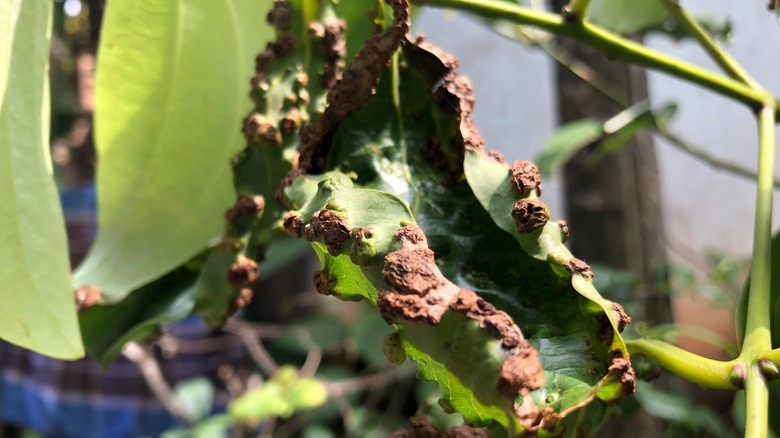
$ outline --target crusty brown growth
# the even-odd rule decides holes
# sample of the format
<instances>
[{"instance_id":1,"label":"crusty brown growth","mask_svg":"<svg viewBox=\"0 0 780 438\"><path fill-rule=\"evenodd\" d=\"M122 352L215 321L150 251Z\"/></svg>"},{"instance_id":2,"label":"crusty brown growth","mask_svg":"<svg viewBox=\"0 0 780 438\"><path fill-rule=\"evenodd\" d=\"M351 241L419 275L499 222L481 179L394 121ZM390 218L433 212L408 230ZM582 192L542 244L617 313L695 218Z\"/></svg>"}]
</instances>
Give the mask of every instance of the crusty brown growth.
<instances>
[{"instance_id":1,"label":"crusty brown growth","mask_svg":"<svg viewBox=\"0 0 780 438\"><path fill-rule=\"evenodd\" d=\"M565 220L559 220L558 223L560 230L561 228L562 238L562 242L567 242L570 238L570 230L568 224Z\"/></svg>"},{"instance_id":2,"label":"crusty brown growth","mask_svg":"<svg viewBox=\"0 0 780 438\"><path fill-rule=\"evenodd\" d=\"M276 145L281 144L281 136L278 130L271 124L265 121L265 118L259 113L253 112L244 119L243 132L246 138L250 142L257 142L267 144Z\"/></svg>"},{"instance_id":3,"label":"crusty brown growth","mask_svg":"<svg viewBox=\"0 0 780 438\"><path fill-rule=\"evenodd\" d=\"M541 177L538 169L536 165L529 161L522 161L518 160L513 163L509 169L509 173L513 189L522 194L526 194L531 192L539 187L541 183Z\"/></svg>"},{"instance_id":4,"label":"crusty brown growth","mask_svg":"<svg viewBox=\"0 0 780 438\"><path fill-rule=\"evenodd\" d=\"M387 286L380 291L377 303L383 318L389 323L408 320L438 325L447 312L457 312L469 319L477 321L481 330L501 343L508 353L495 385L498 391L512 401L544 385L544 375L538 353L528 342L510 316L483 299L473 291L461 288L446 279L436 265L433 252L427 247L427 241L421 229L413 224L397 229L396 236L401 244L401 249L386 255L383 273ZM533 401L528 401L534 410ZM526 410L532 408L524 404ZM527 426L534 427L534 423Z\"/></svg>"},{"instance_id":5,"label":"crusty brown growth","mask_svg":"<svg viewBox=\"0 0 780 438\"><path fill-rule=\"evenodd\" d=\"M324 26L317 23L310 25L309 30L320 39L320 53L324 60L322 82L323 86L329 89L335 86L337 82L341 79L341 72L344 66L344 60L346 56L345 22L339 19L325 24Z\"/></svg>"},{"instance_id":6,"label":"crusty brown growth","mask_svg":"<svg viewBox=\"0 0 780 438\"><path fill-rule=\"evenodd\" d=\"M446 280L440 273L434 262L434 253L428 248L418 248L408 250L392 252L385 257L385 264L382 272L386 283L403 294L412 294L425 297L431 290L438 288L444 284Z\"/></svg>"},{"instance_id":7,"label":"crusty brown growth","mask_svg":"<svg viewBox=\"0 0 780 438\"><path fill-rule=\"evenodd\" d=\"M613 302L613 308L616 313L618 317L618 331L622 333L626 326L631 323L631 318L625 311L623 307L619 303Z\"/></svg>"},{"instance_id":8,"label":"crusty brown growth","mask_svg":"<svg viewBox=\"0 0 780 438\"><path fill-rule=\"evenodd\" d=\"M491 150L487 152L487 156L494 161L498 163L506 165L507 163L505 158L500 152L493 150Z\"/></svg>"},{"instance_id":9,"label":"crusty brown growth","mask_svg":"<svg viewBox=\"0 0 780 438\"><path fill-rule=\"evenodd\" d=\"M303 223L302 219L300 215L294 211L288 211L288 212L283 219L283 226L286 232L293 237L298 238L302 237L303 229Z\"/></svg>"},{"instance_id":10,"label":"crusty brown growth","mask_svg":"<svg viewBox=\"0 0 780 438\"><path fill-rule=\"evenodd\" d=\"M290 55L294 53L297 42L297 37L291 34L285 34L278 39L275 43L272 43L272 49L274 54L279 57L285 57Z\"/></svg>"},{"instance_id":11,"label":"crusty brown growth","mask_svg":"<svg viewBox=\"0 0 780 438\"><path fill-rule=\"evenodd\" d=\"M231 302L228 307L227 315L231 315L233 314L242 308L247 306L251 301L253 297L253 293L252 289L247 287L248 288L241 288L238 294Z\"/></svg>"},{"instance_id":12,"label":"crusty brown growth","mask_svg":"<svg viewBox=\"0 0 780 438\"><path fill-rule=\"evenodd\" d=\"M521 234L529 233L545 226L549 220L549 213L545 205L541 201L534 199L519 199L516 203L512 211L512 216L515 220L517 229Z\"/></svg>"},{"instance_id":13,"label":"crusty brown growth","mask_svg":"<svg viewBox=\"0 0 780 438\"><path fill-rule=\"evenodd\" d=\"M304 237L309 241L313 241L321 238L327 247L330 254L334 256L339 255L341 244L351 237L351 230L346 220L333 210L323 209L314 213L309 224L304 227L303 232Z\"/></svg>"},{"instance_id":14,"label":"crusty brown growth","mask_svg":"<svg viewBox=\"0 0 780 438\"><path fill-rule=\"evenodd\" d=\"M102 290L96 286L83 286L75 290L74 294L77 307L79 311L82 311L90 308L97 304L99 304L102 298Z\"/></svg>"},{"instance_id":15,"label":"crusty brown growth","mask_svg":"<svg viewBox=\"0 0 780 438\"><path fill-rule=\"evenodd\" d=\"M288 135L294 133L300 126L302 121L302 117L300 112L297 108L293 108L289 111L288 111L284 118L280 119L279 128L283 134Z\"/></svg>"},{"instance_id":16,"label":"crusty brown growth","mask_svg":"<svg viewBox=\"0 0 780 438\"><path fill-rule=\"evenodd\" d=\"M582 275L588 278L592 278L594 274L590 266L584 261L580 259L576 258L572 258L566 262L564 266L569 272L573 274L577 273Z\"/></svg>"},{"instance_id":17,"label":"crusty brown growth","mask_svg":"<svg viewBox=\"0 0 780 438\"><path fill-rule=\"evenodd\" d=\"M636 386L636 375L629 361L621 357L615 357L611 362L608 368L607 378L610 376L617 376L622 386L622 395L619 399L610 401L612 403L619 403L629 397L635 392Z\"/></svg>"},{"instance_id":18,"label":"crusty brown growth","mask_svg":"<svg viewBox=\"0 0 780 438\"><path fill-rule=\"evenodd\" d=\"M395 431L388 436L388 438L489 438L490 434L487 428L477 428L466 425L462 425L456 428L449 429L442 431L437 430L430 422L426 416L421 415L412 417L408 420L409 424L409 428Z\"/></svg>"},{"instance_id":19,"label":"crusty brown growth","mask_svg":"<svg viewBox=\"0 0 780 438\"><path fill-rule=\"evenodd\" d=\"M355 241L355 246L359 248L363 246L365 239L370 239L373 235L373 229L369 227L360 227L353 230L353 237Z\"/></svg>"},{"instance_id":20,"label":"crusty brown growth","mask_svg":"<svg viewBox=\"0 0 780 438\"><path fill-rule=\"evenodd\" d=\"M229 268L227 275L227 282L232 285L241 286L246 286L251 284L257 279L259 271L257 264L254 260L240 256L239 256L237 261Z\"/></svg>"},{"instance_id":21,"label":"crusty brown growth","mask_svg":"<svg viewBox=\"0 0 780 438\"><path fill-rule=\"evenodd\" d=\"M284 193L284 191L287 187L291 186L295 179L300 175L304 174L303 170L299 168L293 168L288 173L282 180L279 185L275 193L275 197L276 201L287 208L290 208L291 206L287 204Z\"/></svg>"},{"instance_id":22,"label":"crusty brown growth","mask_svg":"<svg viewBox=\"0 0 780 438\"><path fill-rule=\"evenodd\" d=\"M268 23L270 24L278 30L283 31L288 31L291 27L291 16L287 4L287 0L275 0L273 8L269 12L266 18Z\"/></svg>"},{"instance_id":23,"label":"crusty brown growth","mask_svg":"<svg viewBox=\"0 0 780 438\"><path fill-rule=\"evenodd\" d=\"M261 196L239 195L234 206L225 211L225 219L230 222L240 218L256 216L265 206L265 199Z\"/></svg>"},{"instance_id":24,"label":"crusty brown growth","mask_svg":"<svg viewBox=\"0 0 780 438\"><path fill-rule=\"evenodd\" d=\"M323 295L333 295L332 286L331 286L333 281L329 275L323 271L319 270L314 273L313 277L313 281L315 288L317 292Z\"/></svg>"},{"instance_id":25,"label":"crusty brown growth","mask_svg":"<svg viewBox=\"0 0 780 438\"><path fill-rule=\"evenodd\" d=\"M405 0L388 0L394 12L394 23L388 31L372 37L364 44L338 82L328 93L326 110L315 120L301 129L302 150L300 160L301 168L310 173L322 172L327 154L325 138L348 114L366 105L373 94L382 72L389 64L390 60L409 30L409 3Z\"/></svg>"},{"instance_id":26,"label":"crusty brown growth","mask_svg":"<svg viewBox=\"0 0 780 438\"><path fill-rule=\"evenodd\" d=\"M557 424L560 416L550 407L537 408L530 394L524 396L522 404L516 408L516 412L525 430L519 437L536 437L539 429L545 428Z\"/></svg>"}]
</instances>

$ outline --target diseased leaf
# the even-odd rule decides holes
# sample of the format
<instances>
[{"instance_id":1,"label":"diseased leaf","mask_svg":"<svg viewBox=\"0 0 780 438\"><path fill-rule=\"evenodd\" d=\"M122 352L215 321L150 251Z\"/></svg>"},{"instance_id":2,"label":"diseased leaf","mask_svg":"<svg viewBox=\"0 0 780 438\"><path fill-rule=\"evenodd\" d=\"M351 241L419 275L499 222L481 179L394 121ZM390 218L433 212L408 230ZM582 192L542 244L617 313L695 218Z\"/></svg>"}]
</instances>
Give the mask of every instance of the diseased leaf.
<instances>
[{"instance_id":1,"label":"diseased leaf","mask_svg":"<svg viewBox=\"0 0 780 438\"><path fill-rule=\"evenodd\" d=\"M606 414L606 404L618 401L633 391L633 374L618 330L628 320L611 301L604 300L578 270L587 275L587 265L576 263L562 243L562 228L551 222L540 232L513 240L507 234L518 234L512 211L520 195L511 188L508 167L478 152L482 143L471 122L471 99L469 86L452 72L452 59L423 43L407 41L400 56L382 74L375 92L362 106L344 113L334 100L312 129L319 137L304 143L305 169L311 173L329 171L321 176L301 176L285 189L288 200L298 196L295 213L300 215L299 233L329 250L324 259L349 255L379 291L377 302L382 316L396 325L406 354L417 362L422 378L435 378L442 388L443 403L457 409L467 421L479 424L497 422L512 434L523 430L566 425L567 430L595 431ZM522 330L521 342L502 358L504 338L496 336L502 329L484 331L489 318L509 322L505 330ZM365 209L387 211L387 204L405 203L414 218L402 220L368 215ZM516 360L528 367L524 378L516 382L512 398L500 388ZM372 228L373 256L361 260L366 228ZM436 268L415 258L428 244L435 254ZM417 276L436 279L437 287L415 289ZM546 381L543 386L533 372L537 349ZM424 230L427 242L406 235L416 223ZM491 316L467 309L472 299ZM396 245L379 244L395 229ZM526 362L516 358L519 351L532 352ZM469 159L475 160L476 176L468 173ZM461 177L465 152L468 182ZM351 181L333 170L353 175ZM379 255L383 255L384 267L380 270ZM588 410L584 417L572 411ZM399 196L393 201L385 191ZM385 197L384 203L368 201ZM471 379L479 375L480 386ZM478 291L478 296L460 286Z\"/></svg>"},{"instance_id":2,"label":"diseased leaf","mask_svg":"<svg viewBox=\"0 0 780 438\"><path fill-rule=\"evenodd\" d=\"M80 340L72 289L66 236L63 217L52 175L48 152L49 130L48 48L50 35L52 2L46 0L2 0L0 4L0 116L0 302L0 338L28 349L60 359L73 359L83 356L84 350Z\"/></svg>"},{"instance_id":3,"label":"diseased leaf","mask_svg":"<svg viewBox=\"0 0 780 438\"><path fill-rule=\"evenodd\" d=\"M663 23L669 14L658 0L592 0L587 12L587 18L601 26L618 34L627 34L643 30Z\"/></svg>"},{"instance_id":4,"label":"diseased leaf","mask_svg":"<svg viewBox=\"0 0 780 438\"><path fill-rule=\"evenodd\" d=\"M252 71L252 59L271 35L271 29L264 20L270 1L237 0L226 2L207 0L180 0L164 1L141 0L130 2L113 2L107 5L102 29L96 80L96 142L99 162L97 178L99 200L98 237L88 257L75 275L75 285L94 285L102 288L105 302L118 302L134 289L159 277L203 249L222 229L222 212L233 200L228 161L242 143L239 121L251 105L246 97L246 81Z\"/></svg>"}]
</instances>

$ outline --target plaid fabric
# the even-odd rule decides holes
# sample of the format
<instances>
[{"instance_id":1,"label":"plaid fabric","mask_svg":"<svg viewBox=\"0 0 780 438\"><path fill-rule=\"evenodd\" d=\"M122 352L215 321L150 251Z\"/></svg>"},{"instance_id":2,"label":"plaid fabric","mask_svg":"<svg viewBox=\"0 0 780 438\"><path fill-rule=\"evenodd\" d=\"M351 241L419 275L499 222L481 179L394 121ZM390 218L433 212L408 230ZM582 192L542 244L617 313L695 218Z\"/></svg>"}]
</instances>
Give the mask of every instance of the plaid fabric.
<instances>
[{"instance_id":1,"label":"plaid fabric","mask_svg":"<svg viewBox=\"0 0 780 438\"><path fill-rule=\"evenodd\" d=\"M157 436L163 432L180 424L164 408L149 388L136 365L122 357L105 372L96 361L88 359L70 362L51 359L5 343L0 343L0 421L34 430L47 436L68 437L128 437ZM166 381L172 386L179 382L197 377L208 377L218 389L213 408L214 412L224 411L228 398L217 377L217 369L224 364L242 367L245 357L244 349L237 340L214 352L192 354L180 353L167 360L157 353L157 358ZM190 320L174 328L173 332L187 331L202 337L205 333L198 320Z\"/></svg>"},{"instance_id":2,"label":"plaid fabric","mask_svg":"<svg viewBox=\"0 0 780 438\"><path fill-rule=\"evenodd\" d=\"M48 358L0 341L0 422L34 430L45 435L55 437L129 437L156 436L166 430L179 425L176 419L166 411L150 389L136 365L122 357L106 371L94 360L61 361ZM244 365L246 352L237 338L209 330L199 319L191 318L167 329L167 333L178 339L195 340L218 336L226 340L208 351L194 353L180 352L171 358L165 358L157 350L156 355L166 381L173 387L179 382L197 377L207 377L216 385L217 395L213 408L215 412L223 410L227 402L227 395L217 376L217 369L224 364L230 364L239 369ZM94 234L94 187L88 186L62 196L74 264L80 259Z\"/></svg>"}]
</instances>

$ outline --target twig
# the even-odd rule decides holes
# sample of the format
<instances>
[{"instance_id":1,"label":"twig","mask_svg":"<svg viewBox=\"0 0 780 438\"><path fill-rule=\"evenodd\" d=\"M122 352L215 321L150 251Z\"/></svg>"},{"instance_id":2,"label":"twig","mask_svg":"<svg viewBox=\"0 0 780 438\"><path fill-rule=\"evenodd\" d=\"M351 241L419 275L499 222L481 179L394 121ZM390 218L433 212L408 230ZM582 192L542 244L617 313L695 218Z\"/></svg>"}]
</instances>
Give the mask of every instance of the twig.
<instances>
[{"instance_id":1,"label":"twig","mask_svg":"<svg viewBox=\"0 0 780 438\"><path fill-rule=\"evenodd\" d=\"M122 352L123 355L132 362L136 364L150 389L166 409L172 415L186 424L191 422L186 409L180 399L178 399L166 381L164 377L157 361L148 347L144 347L134 342L125 345Z\"/></svg>"},{"instance_id":2,"label":"twig","mask_svg":"<svg viewBox=\"0 0 780 438\"><path fill-rule=\"evenodd\" d=\"M681 7L677 0L658 0L669 13L700 45L721 68L731 77L744 83L754 89L760 90L760 86L749 76L733 58L718 45L706 29L705 29L686 11Z\"/></svg>"},{"instance_id":3,"label":"twig","mask_svg":"<svg viewBox=\"0 0 780 438\"><path fill-rule=\"evenodd\" d=\"M236 324L226 325L224 329L234 333L240 337L247 348L249 354L266 375L271 376L275 375L279 367L275 361L264 347L260 338L255 331L242 325Z\"/></svg>"},{"instance_id":4,"label":"twig","mask_svg":"<svg viewBox=\"0 0 780 438\"><path fill-rule=\"evenodd\" d=\"M325 386L330 397L338 397L343 396L357 392L381 388L401 380L414 376L417 368L409 366L410 367L394 367L372 374L346 379L335 381L326 381Z\"/></svg>"},{"instance_id":5,"label":"twig","mask_svg":"<svg viewBox=\"0 0 780 438\"><path fill-rule=\"evenodd\" d=\"M318 345L314 341L309 331L301 329L296 330L297 337L302 346L308 350L308 353L304 364L299 371L299 375L302 377L310 377L314 375L320 364L322 357L322 351Z\"/></svg>"}]
</instances>

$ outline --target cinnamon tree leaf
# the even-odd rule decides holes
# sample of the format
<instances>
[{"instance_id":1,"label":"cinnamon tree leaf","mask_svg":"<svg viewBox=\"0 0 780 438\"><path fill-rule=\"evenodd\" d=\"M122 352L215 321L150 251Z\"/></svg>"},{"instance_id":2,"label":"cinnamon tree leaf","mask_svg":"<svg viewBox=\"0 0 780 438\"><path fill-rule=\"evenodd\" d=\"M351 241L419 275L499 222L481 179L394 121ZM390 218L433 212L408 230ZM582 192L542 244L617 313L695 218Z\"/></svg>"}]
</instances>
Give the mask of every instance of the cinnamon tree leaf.
<instances>
[{"instance_id":1,"label":"cinnamon tree leaf","mask_svg":"<svg viewBox=\"0 0 780 438\"><path fill-rule=\"evenodd\" d=\"M242 145L240 121L250 107L245 86L253 70L253 58L272 34L264 18L272 1L239 0L226 2L207 0L176 0L166 1L140 0L107 4L100 43L96 82L95 134L98 157L97 179L98 193L98 234L92 250L75 275L75 285L93 285L102 288L105 302L118 302L134 289L169 272L205 247L223 228L223 212L234 199L228 160Z\"/></svg>"},{"instance_id":2,"label":"cinnamon tree leaf","mask_svg":"<svg viewBox=\"0 0 780 438\"><path fill-rule=\"evenodd\" d=\"M49 101L48 68L52 5L49 0L5 0L0 3L0 124L0 303L0 338L23 347L60 359L73 359L83 356L84 352L79 333L72 289L64 220L52 174L49 156Z\"/></svg>"}]
</instances>

